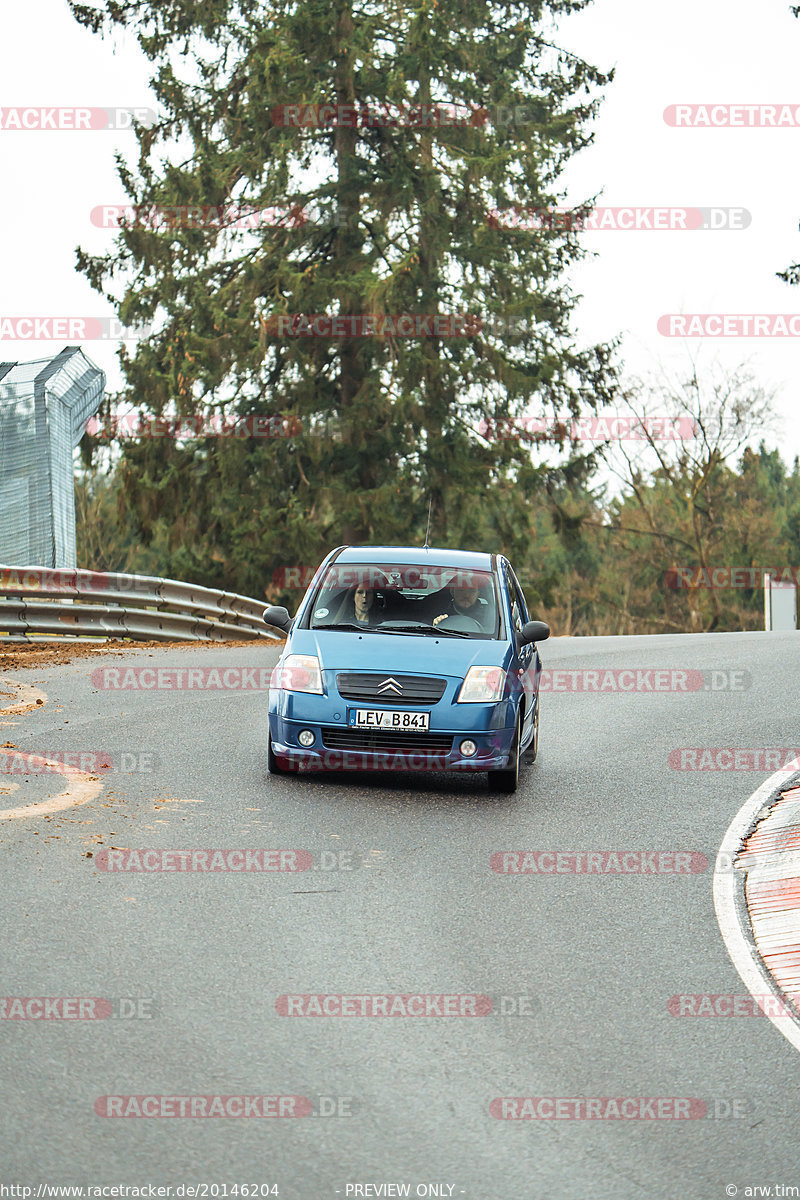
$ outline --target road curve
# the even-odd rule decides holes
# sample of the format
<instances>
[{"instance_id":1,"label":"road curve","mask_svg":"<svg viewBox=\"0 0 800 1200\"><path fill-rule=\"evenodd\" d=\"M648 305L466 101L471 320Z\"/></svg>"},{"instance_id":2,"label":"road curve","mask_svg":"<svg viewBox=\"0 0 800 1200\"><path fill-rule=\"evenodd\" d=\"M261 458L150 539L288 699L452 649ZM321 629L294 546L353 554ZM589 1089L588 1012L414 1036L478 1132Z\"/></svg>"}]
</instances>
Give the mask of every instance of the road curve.
<instances>
[{"instance_id":1,"label":"road curve","mask_svg":"<svg viewBox=\"0 0 800 1200\"><path fill-rule=\"evenodd\" d=\"M711 886L715 855L733 816L772 770L680 770L680 749L790 747L797 734L784 699L793 685L795 634L752 634L556 639L542 646L545 668L559 670L543 700L539 762L525 770L516 796L491 795L483 778L415 775L269 778L265 763L266 693L255 688L108 689L94 672L111 658L14 673L45 691L49 702L5 727L9 743L34 756L102 752L113 764L96 799L64 813L0 822L5 998L51 998L51 1018L0 1021L0 1068L4 1082L2 1176L30 1184L278 1184L280 1196L301 1200L404 1193L352 1189L408 1184L408 1193L484 1200L715 1197L762 1182L797 1185L796 1051L765 1018L679 1016L677 997L744 993L716 922ZM304 1096L313 1113L300 1119L102 1117L104 1096ZM489 996L495 1011L477 1016L289 1016L286 996L410 996ZM106 870L112 850L305 850L314 864L309 870ZM275 648L132 652L112 666L269 668ZM0 808L45 798L62 786L59 778L14 776L21 788L0 793ZM101 998L100 1019L57 1019L55 998ZM503 1098L540 1097L526 1109L499 1102ZM495 868L528 863L526 874ZM534 1119L497 1119L525 1111Z\"/></svg>"}]
</instances>

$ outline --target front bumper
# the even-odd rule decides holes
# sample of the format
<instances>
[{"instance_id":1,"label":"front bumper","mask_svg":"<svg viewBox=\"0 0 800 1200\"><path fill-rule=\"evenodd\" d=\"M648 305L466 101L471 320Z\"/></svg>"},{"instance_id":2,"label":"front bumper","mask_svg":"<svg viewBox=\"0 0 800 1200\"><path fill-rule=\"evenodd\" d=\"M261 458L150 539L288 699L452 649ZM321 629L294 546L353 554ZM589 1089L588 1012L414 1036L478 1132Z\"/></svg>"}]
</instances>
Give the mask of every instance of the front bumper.
<instances>
[{"instance_id":1,"label":"front bumper","mask_svg":"<svg viewBox=\"0 0 800 1200\"><path fill-rule=\"evenodd\" d=\"M273 690L270 694L269 719L273 753L296 769L312 771L359 770L442 771L461 770L483 772L507 767L515 730L516 709L509 699L491 705L443 703L411 711L430 711L430 731L411 734L398 731L361 731L347 725L347 708L355 705L343 700L332 703L332 697ZM314 743L307 748L301 746L297 737L302 729L314 733ZM477 746L476 754L468 757L461 752L460 745L467 738Z\"/></svg>"},{"instance_id":2,"label":"front bumper","mask_svg":"<svg viewBox=\"0 0 800 1200\"><path fill-rule=\"evenodd\" d=\"M334 771L338 770L365 771L440 771L463 770L479 772L505 768L508 763L509 751L497 754L494 747L481 749L471 757L464 756L457 747L446 753L441 752L339 749L291 746L273 737L273 753L301 771ZM510 742L514 732L512 728L508 733Z\"/></svg>"}]
</instances>

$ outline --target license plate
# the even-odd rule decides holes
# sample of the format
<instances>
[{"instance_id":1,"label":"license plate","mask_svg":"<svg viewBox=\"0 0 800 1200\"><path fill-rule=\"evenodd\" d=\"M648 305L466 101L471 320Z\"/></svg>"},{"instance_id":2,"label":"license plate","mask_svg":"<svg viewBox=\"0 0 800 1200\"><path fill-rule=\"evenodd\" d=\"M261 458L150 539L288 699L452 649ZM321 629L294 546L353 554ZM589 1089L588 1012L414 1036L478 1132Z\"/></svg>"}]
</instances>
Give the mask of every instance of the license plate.
<instances>
[{"instance_id":1,"label":"license plate","mask_svg":"<svg viewBox=\"0 0 800 1200\"><path fill-rule=\"evenodd\" d=\"M374 710L350 709L348 716L349 725L361 728L372 728L396 730L429 730L429 713L410 712L406 710Z\"/></svg>"}]
</instances>

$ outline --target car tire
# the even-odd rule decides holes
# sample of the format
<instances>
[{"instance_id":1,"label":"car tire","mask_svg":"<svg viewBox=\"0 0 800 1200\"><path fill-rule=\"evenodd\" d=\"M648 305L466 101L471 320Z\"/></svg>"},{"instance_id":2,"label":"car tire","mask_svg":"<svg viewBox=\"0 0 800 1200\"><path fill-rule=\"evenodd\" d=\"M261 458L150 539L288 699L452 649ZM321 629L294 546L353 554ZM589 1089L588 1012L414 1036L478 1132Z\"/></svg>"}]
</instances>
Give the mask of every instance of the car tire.
<instances>
[{"instance_id":1,"label":"car tire","mask_svg":"<svg viewBox=\"0 0 800 1200\"><path fill-rule=\"evenodd\" d=\"M539 729L540 703L540 697L537 695L534 719L533 737L525 757L525 762L531 764L536 761L538 753Z\"/></svg>"},{"instance_id":2,"label":"car tire","mask_svg":"<svg viewBox=\"0 0 800 1200\"><path fill-rule=\"evenodd\" d=\"M491 789L504 793L511 794L516 792L519 780L520 748L522 725L521 714L518 714L514 738L509 756L509 762L506 768L488 771L488 782Z\"/></svg>"}]
</instances>

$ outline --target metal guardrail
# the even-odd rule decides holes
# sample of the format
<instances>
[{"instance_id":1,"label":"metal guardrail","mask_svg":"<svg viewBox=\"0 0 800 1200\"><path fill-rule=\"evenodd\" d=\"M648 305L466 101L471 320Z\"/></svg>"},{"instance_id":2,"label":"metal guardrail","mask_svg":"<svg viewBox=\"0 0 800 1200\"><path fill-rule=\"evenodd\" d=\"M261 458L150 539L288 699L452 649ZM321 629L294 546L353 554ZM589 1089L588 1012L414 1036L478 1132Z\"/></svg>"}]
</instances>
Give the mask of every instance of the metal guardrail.
<instances>
[{"instance_id":1,"label":"metal guardrail","mask_svg":"<svg viewBox=\"0 0 800 1200\"><path fill-rule=\"evenodd\" d=\"M74 641L75 637L170 641L282 640L278 633L265 627L262 616L267 603L252 598L164 578L68 569L54 570L41 567L0 566L0 641L27 641L62 636Z\"/></svg>"}]
</instances>

